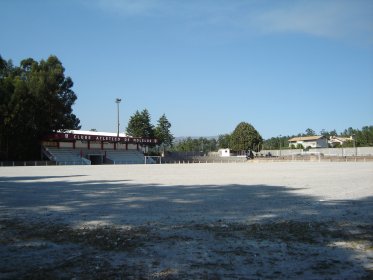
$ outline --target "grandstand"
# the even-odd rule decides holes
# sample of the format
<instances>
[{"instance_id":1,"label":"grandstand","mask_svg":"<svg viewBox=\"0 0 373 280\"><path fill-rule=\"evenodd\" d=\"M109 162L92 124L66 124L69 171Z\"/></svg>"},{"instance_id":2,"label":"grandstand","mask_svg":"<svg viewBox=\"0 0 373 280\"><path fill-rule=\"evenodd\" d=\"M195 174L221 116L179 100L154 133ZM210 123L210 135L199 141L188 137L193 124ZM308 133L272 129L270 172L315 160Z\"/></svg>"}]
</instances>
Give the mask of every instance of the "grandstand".
<instances>
[{"instance_id":1,"label":"grandstand","mask_svg":"<svg viewBox=\"0 0 373 280\"><path fill-rule=\"evenodd\" d=\"M112 151L107 151L106 158L107 160L112 161L113 164L143 164L144 162L144 154L141 152L136 150L132 150L120 151L110 150Z\"/></svg>"},{"instance_id":2,"label":"grandstand","mask_svg":"<svg viewBox=\"0 0 373 280\"><path fill-rule=\"evenodd\" d=\"M74 150L63 148L59 149L54 147L45 148L45 150L48 153L44 153L48 158L49 159L56 162L61 165L81 165L90 164L92 163L88 160L83 159L79 154L76 154Z\"/></svg>"},{"instance_id":3,"label":"grandstand","mask_svg":"<svg viewBox=\"0 0 373 280\"><path fill-rule=\"evenodd\" d=\"M46 136L42 144L42 154L51 161L55 161L59 165L80 165L103 164L145 164L144 152L147 146L157 144L157 139L140 138L136 137L130 137L124 134L119 134L87 131L71 130L72 131L60 132ZM154 161L148 159L147 163L154 163Z\"/></svg>"}]
</instances>

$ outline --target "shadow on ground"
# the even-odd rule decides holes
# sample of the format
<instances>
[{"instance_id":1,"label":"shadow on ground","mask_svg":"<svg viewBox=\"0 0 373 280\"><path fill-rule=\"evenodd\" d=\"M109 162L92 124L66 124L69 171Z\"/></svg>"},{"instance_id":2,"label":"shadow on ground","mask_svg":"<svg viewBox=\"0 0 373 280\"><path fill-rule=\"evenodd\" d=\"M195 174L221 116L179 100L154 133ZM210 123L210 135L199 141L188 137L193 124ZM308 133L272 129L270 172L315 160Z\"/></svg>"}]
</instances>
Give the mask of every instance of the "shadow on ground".
<instances>
[{"instance_id":1,"label":"shadow on ground","mask_svg":"<svg viewBox=\"0 0 373 280\"><path fill-rule=\"evenodd\" d=\"M316 279L359 279L372 276L372 243L373 197L368 197L360 200L324 201L318 198L298 194L299 190L283 186L255 185L201 185L191 186L143 185L124 180L111 181L107 180L85 181L76 180L83 175L69 176L0 178L1 259L0 268L0 278L54 278L75 277L79 279L98 278L189 279L287 279L291 278ZM24 269L18 270L22 262Z\"/></svg>"}]
</instances>

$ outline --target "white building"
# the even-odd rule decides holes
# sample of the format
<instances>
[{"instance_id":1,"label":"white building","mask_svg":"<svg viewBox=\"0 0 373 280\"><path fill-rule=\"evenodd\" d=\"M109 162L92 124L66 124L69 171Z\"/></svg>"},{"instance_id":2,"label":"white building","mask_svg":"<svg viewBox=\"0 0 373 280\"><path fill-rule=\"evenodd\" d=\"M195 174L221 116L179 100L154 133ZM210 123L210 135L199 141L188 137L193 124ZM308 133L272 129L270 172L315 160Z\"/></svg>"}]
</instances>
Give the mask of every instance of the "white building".
<instances>
[{"instance_id":1,"label":"white building","mask_svg":"<svg viewBox=\"0 0 373 280\"><path fill-rule=\"evenodd\" d=\"M331 136L329 139L329 144L333 146L334 147L338 145L343 145L345 142L352 141L354 140L352 136L348 137Z\"/></svg>"},{"instance_id":2,"label":"white building","mask_svg":"<svg viewBox=\"0 0 373 280\"><path fill-rule=\"evenodd\" d=\"M231 156L230 151L230 149L226 148L228 149L219 149L218 152L219 156L222 157L229 157Z\"/></svg>"},{"instance_id":3,"label":"white building","mask_svg":"<svg viewBox=\"0 0 373 280\"><path fill-rule=\"evenodd\" d=\"M295 147L299 144L300 144L305 148L309 148L307 147L314 148L327 148L328 146L328 140L326 137L322 136L305 136L303 137L295 137L288 140L289 144L289 146L290 148L293 144Z\"/></svg>"}]
</instances>

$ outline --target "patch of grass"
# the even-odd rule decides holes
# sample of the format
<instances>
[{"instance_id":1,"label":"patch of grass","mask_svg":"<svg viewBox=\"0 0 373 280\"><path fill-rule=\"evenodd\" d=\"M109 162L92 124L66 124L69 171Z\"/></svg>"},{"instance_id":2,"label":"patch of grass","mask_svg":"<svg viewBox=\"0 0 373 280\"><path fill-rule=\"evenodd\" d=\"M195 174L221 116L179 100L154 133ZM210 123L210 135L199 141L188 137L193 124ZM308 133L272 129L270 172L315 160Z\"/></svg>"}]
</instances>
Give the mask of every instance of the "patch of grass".
<instances>
[{"instance_id":1,"label":"patch of grass","mask_svg":"<svg viewBox=\"0 0 373 280\"><path fill-rule=\"evenodd\" d=\"M250 239L271 240L280 240L285 242L289 242L293 241L307 243L317 243L321 232L325 232L327 229L325 224L321 223L312 223L289 221L285 221L281 222L277 222L268 224L262 224L258 223L254 224L242 224L238 223L220 224L212 224L196 225L195 228L199 230L206 230L215 234L221 237L228 237L237 234L242 234Z\"/></svg>"},{"instance_id":2,"label":"patch of grass","mask_svg":"<svg viewBox=\"0 0 373 280\"><path fill-rule=\"evenodd\" d=\"M142 246L150 237L150 229L145 227L139 227L128 229L123 229L112 226L107 226L92 228L86 228L74 229L66 225L41 223L27 224L17 221L0 221L3 228L14 234L13 238L17 239L28 240L37 239L46 240L58 243L76 243L88 245L103 250L112 250L116 251L129 250ZM10 241L1 237L0 242L4 243Z\"/></svg>"},{"instance_id":3,"label":"patch of grass","mask_svg":"<svg viewBox=\"0 0 373 280\"><path fill-rule=\"evenodd\" d=\"M200 224L194 225L194 229L207 231L221 238L244 236L249 239L266 240L274 241L278 240L286 243L299 242L309 244L322 244L330 242L330 240L337 240L368 244L365 248L371 248L373 243L373 225L362 225L356 226L349 224L340 224L329 222L311 222L289 221L280 221L278 222L264 224L258 223L253 224L233 223L223 223L221 222L209 224Z\"/></svg>"}]
</instances>

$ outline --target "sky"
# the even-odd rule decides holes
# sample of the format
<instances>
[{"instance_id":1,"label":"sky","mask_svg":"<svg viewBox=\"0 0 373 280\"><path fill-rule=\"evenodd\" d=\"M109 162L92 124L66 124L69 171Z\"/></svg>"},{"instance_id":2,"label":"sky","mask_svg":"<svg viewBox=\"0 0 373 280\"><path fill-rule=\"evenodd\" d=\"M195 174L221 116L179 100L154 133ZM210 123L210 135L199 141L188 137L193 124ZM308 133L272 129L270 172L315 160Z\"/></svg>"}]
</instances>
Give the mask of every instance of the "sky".
<instances>
[{"instance_id":1,"label":"sky","mask_svg":"<svg viewBox=\"0 0 373 280\"><path fill-rule=\"evenodd\" d=\"M120 130L124 131L130 118L136 111L149 110L154 126L164 113L172 126L171 131L174 136L214 136L232 132L240 122L247 122L253 125L264 138L298 134L311 127L318 134L322 129L340 132L348 127L359 128L373 124L373 1L369 0L281 0L63 0L0 0L0 56L18 65L21 60L30 57L39 61L55 54L65 67L65 75L71 77L74 83L73 89L78 98L72 109L81 122L82 130L96 129L100 131L117 132L117 105L114 100L120 97Z\"/></svg>"}]
</instances>

